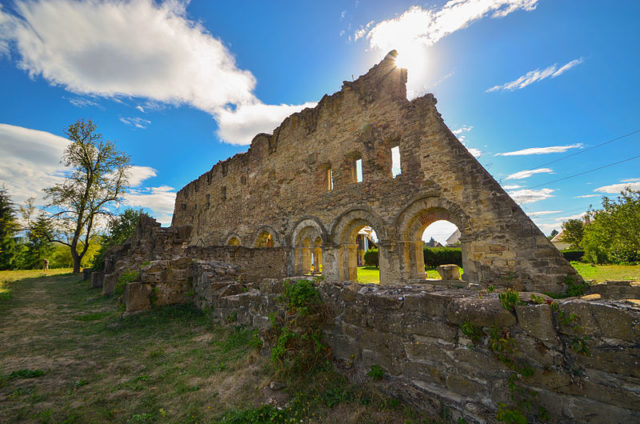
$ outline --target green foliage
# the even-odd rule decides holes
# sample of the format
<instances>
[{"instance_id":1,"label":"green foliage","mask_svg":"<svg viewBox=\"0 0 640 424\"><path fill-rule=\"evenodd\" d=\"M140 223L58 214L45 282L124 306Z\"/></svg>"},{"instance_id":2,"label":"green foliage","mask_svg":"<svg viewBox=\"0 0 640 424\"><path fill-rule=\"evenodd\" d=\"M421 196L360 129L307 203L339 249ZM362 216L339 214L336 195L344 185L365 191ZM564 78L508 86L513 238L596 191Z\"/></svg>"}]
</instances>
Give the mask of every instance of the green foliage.
<instances>
[{"instance_id":1,"label":"green foliage","mask_svg":"<svg viewBox=\"0 0 640 424\"><path fill-rule=\"evenodd\" d=\"M245 424L249 423L256 424L271 424L299 422L302 417L298 417L296 411L289 407L280 409L270 405L263 405L257 408L251 408L240 410L232 411L226 414L218 423L221 424Z\"/></svg>"},{"instance_id":2,"label":"green foliage","mask_svg":"<svg viewBox=\"0 0 640 424\"><path fill-rule=\"evenodd\" d=\"M385 372L383 368L378 365L372 365L369 372L367 372L367 375L371 377L374 381L378 381L383 379Z\"/></svg>"},{"instance_id":3,"label":"green foliage","mask_svg":"<svg viewBox=\"0 0 640 424\"><path fill-rule=\"evenodd\" d=\"M567 286L567 292L566 290L567 297L584 296L586 289L590 286L585 282L576 282L576 277L571 275L567 275L564 282Z\"/></svg>"},{"instance_id":4,"label":"green foliage","mask_svg":"<svg viewBox=\"0 0 640 424\"><path fill-rule=\"evenodd\" d=\"M130 270L122 273L118 279L117 283L114 290L114 295L120 295L124 293L124 289L127 284L135 281L139 279L140 275L138 271L134 270Z\"/></svg>"},{"instance_id":5,"label":"green foliage","mask_svg":"<svg viewBox=\"0 0 640 424\"><path fill-rule=\"evenodd\" d=\"M500 293L499 296L500 302L503 308L511 312L515 311L515 306L524 303L520 300L518 291L510 288L509 287L505 293Z\"/></svg>"},{"instance_id":6,"label":"green foliage","mask_svg":"<svg viewBox=\"0 0 640 424\"><path fill-rule=\"evenodd\" d=\"M304 279L293 282L285 282L285 289L282 298L286 304L289 312L294 313L298 312L302 315L309 313L309 308L322 302L319 293L313 284L313 281Z\"/></svg>"},{"instance_id":7,"label":"green foliage","mask_svg":"<svg viewBox=\"0 0 640 424\"><path fill-rule=\"evenodd\" d=\"M568 249L566 250L562 250L561 252L564 258L568 261L581 261L583 258L585 253L584 250L580 250L574 249L575 250Z\"/></svg>"},{"instance_id":8,"label":"green foliage","mask_svg":"<svg viewBox=\"0 0 640 424\"><path fill-rule=\"evenodd\" d=\"M38 369L33 370L29 369L19 369L21 370L14 371L9 374L9 379L25 379L36 378L44 375L45 371Z\"/></svg>"},{"instance_id":9,"label":"green foliage","mask_svg":"<svg viewBox=\"0 0 640 424\"><path fill-rule=\"evenodd\" d=\"M286 316L269 316L272 324L271 333L274 344L271 354L272 361L275 365L278 373L286 375L303 375L327 364L330 352L328 347L322 342L322 331L321 326L326 318L325 308L319 293L310 280L299 280L295 282L285 282L284 292L278 299L286 305Z\"/></svg>"},{"instance_id":10,"label":"green foliage","mask_svg":"<svg viewBox=\"0 0 640 424\"><path fill-rule=\"evenodd\" d=\"M127 181L126 173L131 159L125 154L116 150L114 143L103 139L102 135L96 132L96 127L92 121L80 120L68 127L65 133L71 142L64 151L62 163L72 169L64 181L44 190L49 201L48 206L55 221L56 239L69 247L72 255L74 272L80 272L81 261L87 250L96 222L96 217L100 215L108 215L107 205L122 199ZM81 240L84 244L83 249L77 249Z\"/></svg>"},{"instance_id":11,"label":"green foliage","mask_svg":"<svg viewBox=\"0 0 640 424\"><path fill-rule=\"evenodd\" d=\"M15 239L16 233L20 230L15 216L14 207L4 187L0 187L0 270L14 269L16 267L17 253L18 255L17 244Z\"/></svg>"},{"instance_id":12,"label":"green foliage","mask_svg":"<svg viewBox=\"0 0 640 424\"><path fill-rule=\"evenodd\" d=\"M52 242L50 241L53 230L50 220L44 214L40 214L35 221L30 223L27 232L27 241L25 245L25 250L22 255L21 268L26 269L39 269L43 268L45 258L49 260L54 248Z\"/></svg>"},{"instance_id":13,"label":"green foliage","mask_svg":"<svg viewBox=\"0 0 640 424\"><path fill-rule=\"evenodd\" d=\"M481 326L476 325L466 320L460 327L463 334L470 338L473 344L478 344L479 341L484 337L484 333Z\"/></svg>"},{"instance_id":14,"label":"green foliage","mask_svg":"<svg viewBox=\"0 0 640 424\"><path fill-rule=\"evenodd\" d=\"M508 404L500 403L498 405L498 411L496 417L498 421L510 424L526 424L529 422L523 412L516 408L509 408Z\"/></svg>"},{"instance_id":15,"label":"green foliage","mask_svg":"<svg viewBox=\"0 0 640 424\"><path fill-rule=\"evenodd\" d=\"M571 249L579 249L581 243L583 238L584 230L584 222L580 219L569 219L562 224L562 241L570 244Z\"/></svg>"},{"instance_id":16,"label":"green foliage","mask_svg":"<svg viewBox=\"0 0 640 424\"><path fill-rule=\"evenodd\" d=\"M462 255L461 248L441 247L435 247L433 248L425 246L423 248L423 252L425 267L432 268L446 264L457 264L458 266L462 266Z\"/></svg>"},{"instance_id":17,"label":"green foliage","mask_svg":"<svg viewBox=\"0 0 640 424\"><path fill-rule=\"evenodd\" d=\"M379 252L377 248L373 248L368 250L364 253L364 261L366 266L371 266L378 267L379 265Z\"/></svg>"},{"instance_id":18,"label":"green foliage","mask_svg":"<svg viewBox=\"0 0 640 424\"><path fill-rule=\"evenodd\" d=\"M579 354L586 356L590 356L590 350L586 342L590 338L588 337L574 337L571 342L571 347L573 351Z\"/></svg>"},{"instance_id":19,"label":"green foliage","mask_svg":"<svg viewBox=\"0 0 640 424\"><path fill-rule=\"evenodd\" d=\"M101 247L94 260L92 268L95 271L101 271L104 267L104 256L111 247L122 244L130 238L133 233L142 214L142 210L135 210L128 207L124 212L108 221L107 233L103 238ZM143 266L149 262L142 263Z\"/></svg>"},{"instance_id":20,"label":"green foliage","mask_svg":"<svg viewBox=\"0 0 640 424\"><path fill-rule=\"evenodd\" d=\"M585 249L585 258L592 263L624 263L640 261L640 191L624 190L616 200L612 200L607 197L602 198L602 210L592 210L588 212L589 224L585 228L581 246Z\"/></svg>"}]
</instances>

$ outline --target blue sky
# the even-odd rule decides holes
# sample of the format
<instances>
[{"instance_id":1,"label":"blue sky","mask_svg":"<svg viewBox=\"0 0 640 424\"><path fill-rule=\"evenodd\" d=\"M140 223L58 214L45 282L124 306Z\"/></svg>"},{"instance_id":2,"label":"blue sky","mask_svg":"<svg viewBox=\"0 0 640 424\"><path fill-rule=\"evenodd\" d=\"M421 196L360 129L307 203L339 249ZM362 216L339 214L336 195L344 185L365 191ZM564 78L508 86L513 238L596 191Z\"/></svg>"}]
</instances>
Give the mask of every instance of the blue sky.
<instances>
[{"instance_id":1,"label":"blue sky","mask_svg":"<svg viewBox=\"0 0 640 424\"><path fill-rule=\"evenodd\" d=\"M640 1L633 0L613 2L545 0L372 1L295 2L125 1L1 1L0 21L0 180L17 204L33 196L43 205L41 189L65 175L58 161L64 146L64 129L79 118L93 119L101 132L133 157L132 186L123 206L144 207L166 224L170 221L176 191L220 160L246 150L253 134L272 131L284 117L340 89L342 82L364 73L394 47L409 70L409 97L434 93L446 123L542 229L547 234L565 219L581 214L592 204L598 207L602 195L613 196L626 186L640 190L640 157L592 172L588 171L639 155L640 131L597 148L603 142L640 130L639 44Z\"/></svg>"}]
</instances>

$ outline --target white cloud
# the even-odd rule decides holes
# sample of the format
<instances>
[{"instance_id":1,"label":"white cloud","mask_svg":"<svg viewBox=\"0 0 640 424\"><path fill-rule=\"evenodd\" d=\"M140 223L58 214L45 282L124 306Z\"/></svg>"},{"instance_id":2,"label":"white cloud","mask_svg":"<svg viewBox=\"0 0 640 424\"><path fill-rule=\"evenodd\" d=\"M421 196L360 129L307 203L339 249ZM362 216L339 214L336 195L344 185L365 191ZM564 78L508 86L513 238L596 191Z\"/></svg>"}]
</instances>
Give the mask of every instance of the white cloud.
<instances>
[{"instance_id":1,"label":"white cloud","mask_svg":"<svg viewBox=\"0 0 640 424\"><path fill-rule=\"evenodd\" d=\"M66 99L74 106L82 108L92 106L97 107L101 106L98 103L92 100L86 98L80 97L73 97Z\"/></svg>"},{"instance_id":2,"label":"white cloud","mask_svg":"<svg viewBox=\"0 0 640 424\"><path fill-rule=\"evenodd\" d=\"M473 126L472 126L465 125L461 127L452 131L454 135L459 136L464 133L469 132L473 129Z\"/></svg>"},{"instance_id":3,"label":"white cloud","mask_svg":"<svg viewBox=\"0 0 640 424\"><path fill-rule=\"evenodd\" d=\"M245 123L241 121L242 115L230 119L223 108L234 104L238 110L263 106L253 93L256 81L251 72L237 68L234 57L222 41L216 38L200 24L186 18L185 4L178 1L155 2L151 0L108 0L80 2L72 0L36 1L17 0L15 4L16 16L0 10L0 54L7 51L9 42L14 45L20 57L18 66L28 72L31 77L41 76L53 85L59 85L72 92L110 98L116 100L121 97L138 97L175 105L188 104L209 113L214 117L223 116L229 118L219 124L221 134L238 133L243 125L259 132L269 131L278 125L282 116L300 109L304 106L269 106L273 112L268 116L277 117L278 121L261 120L261 125L257 125L255 119ZM227 142L246 144L242 141L224 138ZM230 120L234 128L224 128Z\"/></svg>"},{"instance_id":4,"label":"white cloud","mask_svg":"<svg viewBox=\"0 0 640 424\"><path fill-rule=\"evenodd\" d=\"M302 105L268 105L259 103L255 104L239 106L235 111L228 108L219 110L216 114L216 118L219 124L218 136L227 142L233 144L248 145L256 134L263 132L270 133L285 118L289 115L308 107L310 108L315 107L316 103L309 102Z\"/></svg>"},{"instance_id":5,"label":"white cloud","mask_svg":"<svg viewBox=\"0 0 640 424\"><path fill-rule=\"evenodd\" d=\"M142 182L152 177L157 176L157 171L153 168L145 166L131 166L129 169L127 174L129 186L136 187L142 184Z\"/></svg>"},{"instance_id":6,"label":"white cloud","mask_svg":"<svg viewBox=\"0 0 640 424\"><path fill-rule=\"evenodd\" d=\"M443 220L439 220L434 222L427 227L423 233L422 238L423 241L427 242L433 237L437 241L444 245L447 239L458 229L456 225L448 221Z\"/></svg>"},{"instance_id":7,"label":"white cloud","mask_svg":"<svg viewBox=\"0 0 640 424\"><path fill-rule=\"evenodd\" d=\"M504 188L502 189L508 190L512 190L517 189L523 187L519 185L506 185L502 187Z\"/></svg>"},{"instance_id":8,"label":"white cloud","mask_svg":"<svg viewBox=\"0 0 640 424\"><path fill-rule=\"evenodd\" d=\"M131 207L140 207L150 209L153 213L155 218L164 225L170 225L175 201L176 193L173 187L163 186L150 188L134 189L124 195L124 204Z\"/></svg>"},{"instance_id":9,"label":"white cloud","mask_svg":"<svg viewBox=\"0 0 640 424\"><path fill-rule=\"evenodd\" d=\"M575 196L575 198L587 198L600 197L600 195L596 194L590 194L586 195L583 195Z\"/></svg>"},{"instance_id":10,"label":"white cloud","mask_svg":"<svg viewBox=\"0 0 640 424\"><path fill-rule=\"evenodd\" d=\"M553 214L562 213L562 211L556 211L546 211L528 212L527 214L528 216L533 217Z\"/></svg>"},{"instance_id":11,"label":"white cloud","mask_svg":"<svg viewBox=\"0 0 640 424\"><path fill-rule=\"evenodd\" d=\"M146 129L149 124L150 126L151 122L152 121L137 117L120 117L119 120L123 123L129 126L132 126L141 129Z\"/></svg>"},{"instance_id":12,"label":"white cloud","mask_svg":"<svg viewBox=\"0 0 640 424\"><path fill-rule=\"evenodd\" d=\"M480 157L483 153L482 151L476 148L468 147L466 139L466 133L470 132L473 128L473 126L469 126L466 125L451 131L475 158Z\"/></svg>"},{"instance_id":13,"label":"white cloud","mask_svg":"<svg viewBox=\"0 0 640 424\"><path fill-rule=\"evenodd\" d=\"M538 169L530 170L525 170L517 172L506 177L505 180L518 179L523 179L528 178L535 174L546 173L553 173L552 169L546 168L542 168Z\"/></svg>"},{"instance_id":14,"label":"white cloud","mask_svg":"<svg viewBox=\"0 0 640 424\"><path fill-rule=\"evenodd\" d=\"M138 105L137 104L136 109L143 113L145 112L144 108L140 105Z\"/></svg>"},{"instance_id":15,"label":"white cloud","mask_svg":"<svg viewBox=\"0 0 640 424\"><path fill-rule=\"evenodd\" d=\"M570 149L583 147L582 143L576 143L578 144L559 146L554 146L534 148L529 148L516 151L501 153L497 153L496 156L512 156L535 155L553 153L560 153L565 152Z\"/></svg>"},{"instance_id":16,"label":"white cloud","mask_svg":"<svg viewBox=\"0 0 640 424\"><path fill-rule=\"evenodd\" d=\"M382 55L393 49L397 49L399 53L398 64L408 69L408 97L412 98L424 93L427 88L424 82L428 80L428 71L429 53L427 49L449 34L465 28L475 21L485 18L498 18L503 17L517 10L533 11L537 5L538 0L450 0L440 8L425 9L419 6L412 6L399 16L373 24L371 22L357 31L354 35L354 40L366 37L372 50L379 50Z\"/></svg>"},{"instance_id":17,"label":"white cloud","mask_svg":"<svg viewBox=\"0 0 640 424\"><path fill-rule=\"evenodd\" d=\"M543 200L554 196L551 194L555 191L552 189L544 188L539 190L525 189L510 191L508 193L516 203L521 204L525 204L532 203Z\"/></svg>"},{"instance_id":18,"label":"white cloud","mask_svg":"<svg viewBox=\"0 0 640 424\"><path fill-rule=\"evenodd\" d=\"M476 158L482 156L482 153L484 153L480 150L475 148L470 148L466 146L465 146L470 153Z\"/></svg>"},{"instance_id":19,"label":"white cloud","mask_svg":"<svg viewBox=\"0 0 640 424\"><path fill-rule=\"evenodd\" d=\"M43 188L54 185L62 180L66 169L60 162L63 153L69 142L67 139L44 131L35 130L6 124L0 124L0 156L2 160L0 167L0 180L7 188L10 196L15 203L21 204L31 197L36 197L36 204L44 204Z\"/></svg>"},{"instance_id":20,"label":"white cloud","mask_svg":"<svg viewBox=\"0 0 640 424\"><path fill-rule=\"evenodd\" d=\"M603 193L612 194L618 194L624 190L629 189L636 190L640 190L640 181L635 182L629 182L609 185L596 188L594 191Z\"/></svg>"},{"instance_id":21,"label":"white cloud","mask_svg":"<svg viewBox=\"0 0 640 424\"><path fill-rule=\"evenodd\" d=\"M535 82L550 78L548 77L554 78L583 62L582 58L571 61L559 68L557 68L557 64L552 65L542 70L540 69L536 69L528 72L515 80L505 83L501 85L497 85L486 90L486 92L493 92L501 90L505 90L512 91L523 88Z\"/></svg>"},{"instance_id":22,"label":"white cloud","mask_svg":"<svg viewBox=\"0 0 640 424\"><path fill-rule=\"evenodd\" d=\"M622 179L621 182L633 182L640 181L640 178L630 178L626 179Z\"/></svg>"}]
</instances>

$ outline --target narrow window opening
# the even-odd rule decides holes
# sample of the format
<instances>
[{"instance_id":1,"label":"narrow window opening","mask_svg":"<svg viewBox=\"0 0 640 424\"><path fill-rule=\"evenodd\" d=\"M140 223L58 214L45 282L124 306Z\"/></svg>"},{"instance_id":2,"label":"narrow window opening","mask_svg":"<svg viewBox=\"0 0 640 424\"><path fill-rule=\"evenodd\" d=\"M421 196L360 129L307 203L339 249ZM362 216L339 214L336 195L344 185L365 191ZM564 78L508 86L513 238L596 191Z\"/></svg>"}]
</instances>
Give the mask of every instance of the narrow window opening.
<instances>
[{"instance_id":1,"label":"narrow window opening","mask_svg":"<svg viewBox=\"0 0 640 424\"><path fill-rule=\"evenodd\" d=\"M363 181L363 176L362 159L357 159L355 163L356 178L356 182L359 183Z\"/></svg>"},{"instance_id":2,"label":"narrow window opening","mask_svg":"<svg viewBox=\"0 0 640 424\"><path fill-rule=\"evenodd\" d=\"M334 187L333 184L333 179L332 170L330 167L327 171L327 184L328 191L332 191Z\"/></svg>"},{"instance_id":3,"label":"narrow window opening","mask_svg":"<svg viewBox=\"0 0 640 424\"><path fill-rule=\"evenodd\" d=\"M392 165L392 177L394 178L401 174L402 173L401 162L399 146L396 146L391 149Z\"/></svg>"}]
</instances>

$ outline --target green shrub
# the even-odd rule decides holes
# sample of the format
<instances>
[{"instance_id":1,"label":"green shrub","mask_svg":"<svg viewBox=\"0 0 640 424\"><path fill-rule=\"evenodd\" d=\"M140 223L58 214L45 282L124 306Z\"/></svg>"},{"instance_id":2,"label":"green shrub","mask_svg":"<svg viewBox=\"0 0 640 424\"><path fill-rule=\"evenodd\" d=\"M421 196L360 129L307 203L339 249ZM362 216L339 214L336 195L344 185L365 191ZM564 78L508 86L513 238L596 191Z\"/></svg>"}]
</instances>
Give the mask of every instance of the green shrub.
<instances>
[{"instance_id":1,"label":"green shrub","mask_svg":"<svg viewBox=\"0 0 640 424\"><path fill-rule=\"evenodd\" d=\"M457 264L458 266L462 266L462 257L461 248L440 247L432 248L424 246L423 251L424 261L426 268L434 268L440 265L449 264Z\"/></svg>"},{"instance_id":2,"label":"green shrub","mask_svg":"<svg viewBox=\"0 0 640 424\"><path fill-rule=\"evenodd\" d=\"M364 253L364 261L366 266L373 266L378 267L379 265L379 252L377 248L373 248Z\"/></svg>"},{"instance_id":3,"label":"green shrub","mask_svg":"<svg viewBox=\"0 0 640 424\"><path fill-rule=\"evenodd\" d=\"M366 374L369 376L375 381L379 381L380 380L384 377L385 371L383 368L378 365L372 365L369 372Z\"/></svg>"},{"instance_id":4,"label":"green shrub","mask_svg":"<svg viewBox=\"0 0 640 424\"><path fill-rule=\"evenodd\" d=\"M561 251L564 257L567 261L582 261L582 259L585 253L583 250L574 250L568 249L570 250L565 250Z\"/></svg>"},{"instance_id":5,"label":"green shrub","mask_svg":"<svg viewBox=\"0 0 640 424\"><path fill-rule=\"evenodd\" d=\"M134 270L128 271L122 273L118 279L116 286L114 290L114 294L119 295L123 294L126 284L136 281L139 277L139 272Z\"/></svg>"}]
</instances>

